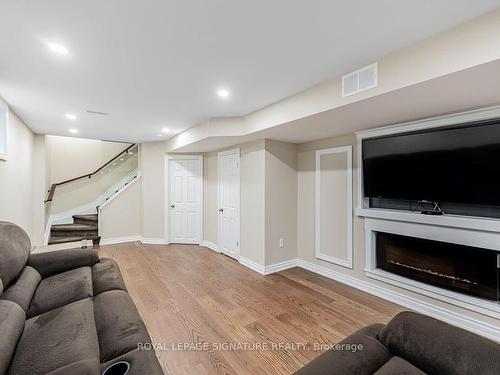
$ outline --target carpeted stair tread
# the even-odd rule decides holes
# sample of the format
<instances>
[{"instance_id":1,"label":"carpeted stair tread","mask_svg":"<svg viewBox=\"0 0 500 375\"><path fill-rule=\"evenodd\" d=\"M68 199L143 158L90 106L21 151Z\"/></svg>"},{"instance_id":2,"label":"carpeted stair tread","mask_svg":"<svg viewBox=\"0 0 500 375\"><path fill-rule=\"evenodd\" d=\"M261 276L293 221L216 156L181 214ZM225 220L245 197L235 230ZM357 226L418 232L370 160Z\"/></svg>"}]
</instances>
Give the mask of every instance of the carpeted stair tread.
<instances>
[{"instance_id":1,"label":"carpeted stair tread","mask_svg":"<svg viewBox=\"0 0 500 375\"><path fill-rule=\"evenodd\" d=\"M84 220L93 221L97 222L98 220L98 215L96 214L86 214L84 215L73 215L73 218L76 219L80 219Z\"/></svg>"},{"instance_id":2,"label":"carpeted stair tread","mask_svg":"<svg viewBox=\"0 0 500 375\"><path fill-rule=\"evenodd\" d=\"M79 231L77 230L86 231L96 230L98 229L97 225L79 224L59 224L55 225L52 225L51 229L53 230L51 231Z\"/></svg>"}]
</instances>

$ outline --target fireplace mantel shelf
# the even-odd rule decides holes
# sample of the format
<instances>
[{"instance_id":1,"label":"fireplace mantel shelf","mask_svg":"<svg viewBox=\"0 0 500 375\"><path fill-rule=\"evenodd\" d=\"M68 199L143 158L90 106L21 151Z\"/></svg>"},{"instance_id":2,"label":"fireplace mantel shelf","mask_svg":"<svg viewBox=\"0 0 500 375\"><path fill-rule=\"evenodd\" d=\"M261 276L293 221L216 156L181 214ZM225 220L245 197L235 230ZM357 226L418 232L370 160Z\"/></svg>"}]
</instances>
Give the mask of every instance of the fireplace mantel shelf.
<instances>
[{"instance_id":1,"label":"fireplace mantel shelf","mask_svg":"<svg viewBox=\"0 0 500 375\"><path fill-rule=\"evenodd\" d=\"M489 232L493 232L500 233L500 219L479 217L452 215L444 215L440 216L424 215L418 212L385 209L363 208L357 208L355 211L356 216L368 218L381 219L412 223L434 225L439 226L459 228Z\"/></svg>"}]
</instances>

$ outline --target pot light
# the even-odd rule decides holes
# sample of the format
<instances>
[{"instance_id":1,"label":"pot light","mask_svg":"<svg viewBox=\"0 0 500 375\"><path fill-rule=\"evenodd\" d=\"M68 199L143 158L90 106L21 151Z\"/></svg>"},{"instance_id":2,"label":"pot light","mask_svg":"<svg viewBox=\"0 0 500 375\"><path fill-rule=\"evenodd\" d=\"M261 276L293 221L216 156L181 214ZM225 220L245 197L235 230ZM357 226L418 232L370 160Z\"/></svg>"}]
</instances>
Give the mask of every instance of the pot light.
<instances>
[{"instance_id":1,"label":"pot light","mask_svg":"<svg viewBox=\"0 0 500 375\"><path fill-rule=\"evenodd\" d=\"M163 137L163 134L157 134L157 137Z\"/></svg>"},{"instance_id":2,"label":"pot light","mask_svg":"<svg viewBox=\"0 0 500 375\"><path fill-rule=\"evenodd\" d=\"M230 92L226 89L220 89L217 91L217 95L221 98L228 98L230 96Z\"/></svg>"},{"instance_id":3,"label":"pot light","mask_svg":"<svg viewBox=\"0 0 500 375\"><path fill-rule=\"evenodd\" d=\"M53 52L60 55L68 55L68 49L64 46L60 44L52 42L47 42L47 47Z\"/></svg>"},{"instance_id":4,"label":"pot light","mask_svg":"<svg viewBox=\"0 0 500 375\"><path fill-rule=\"evenodd\" d=\"M68 130L70 131L69 132L73 134L77 134L78 132L78 130L73 128Z\"/></svg>"},{"instance_id":5,"label":"pot light","mask_svg":"<svg viewBox=\"0 0 500 375\"><path fill-rule=\"evenodd\" d=\"M122 161L125 159L121 158L118 160Z\"/></svg>"},{"instance_id":6,"label":"pot light","mask_svg":"<svg viewBox=\"0 0 500 375\"><path fill-rule=\"evenodd\" d=\"M73 121L77 119L77 116L75 114L67 113L66 115L65 113L65 117L69 120L72 120Z\"/></svg>"},{"instance_id":7,"label":"pot light","mask_svg":"<svg viewBox=\"0 0 500 375\"><path fill-rule=\"evenodd\" d=\"M170 131L171 130L167 127L166 127L162 129L162 132L165 133L169 133Z\"/></svg>"}]
</instances>

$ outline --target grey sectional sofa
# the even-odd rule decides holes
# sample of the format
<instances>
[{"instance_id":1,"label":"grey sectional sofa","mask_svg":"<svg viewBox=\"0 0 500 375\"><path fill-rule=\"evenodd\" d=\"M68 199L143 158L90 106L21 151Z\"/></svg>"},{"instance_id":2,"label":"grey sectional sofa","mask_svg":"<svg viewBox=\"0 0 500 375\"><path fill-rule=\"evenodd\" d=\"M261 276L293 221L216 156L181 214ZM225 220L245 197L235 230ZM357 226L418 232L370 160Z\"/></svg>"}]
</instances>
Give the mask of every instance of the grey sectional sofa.
<instances>
[{"instance_id":1,"label":"grey sectional sofa","mask_svg":"<svg viewBox=\"0 0 500 375\"><path fill-rule=\"evenodd\" d=\"M0 374L48 374L55 375L64 374L81 375L100 374L106 371L107 375L123 373L126 369L128 374L164 374L153 351L139 350L138 343L150 343L150 337L142 320L128 293L117 265L112 259L99 258L94 250L65 250L30 255L31 245L28 235L20 228L12 223L0 222Z\"/></svg>"},{"instance_id":2,"label":"grey sectional sofa","mask_svg":"<svg viewBox=\"0 0 500 375\"><path fill-rule=\"evenodd\" d=\"M371 325L361 329L341 342L343 347L335 347L319 356L296 373L295 375L409 375L433 374L438 375L500 375L500 344L494 342L472 333L427 316L411 312L402 312L394 317L386 326L379 324ZM353 345L362 345L363 349L357 347L353 351Z\"/></svg>"}]
</instances>

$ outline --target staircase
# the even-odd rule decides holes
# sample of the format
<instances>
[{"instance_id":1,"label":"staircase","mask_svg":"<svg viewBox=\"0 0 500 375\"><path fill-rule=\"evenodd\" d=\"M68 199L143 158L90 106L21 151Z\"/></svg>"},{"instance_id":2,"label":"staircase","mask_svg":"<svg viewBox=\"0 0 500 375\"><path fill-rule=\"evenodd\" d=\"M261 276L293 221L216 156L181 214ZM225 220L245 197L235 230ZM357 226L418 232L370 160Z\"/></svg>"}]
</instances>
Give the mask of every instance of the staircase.
<instances>
[{"instance_id":1,"label":"staircase","mask_svg":"<svg viewBox=\"0 0 500 375\"><path fill-rule=\"evenodd\" d=\"M85 215L73 215L73 224L60 224L51 226L50 238L48 243L49 245L86 240L92 240L94 244L98 244L100 240L98 233L98 214L87 214Z\"/></svg>"}]
</instances>

